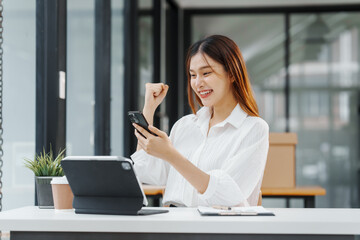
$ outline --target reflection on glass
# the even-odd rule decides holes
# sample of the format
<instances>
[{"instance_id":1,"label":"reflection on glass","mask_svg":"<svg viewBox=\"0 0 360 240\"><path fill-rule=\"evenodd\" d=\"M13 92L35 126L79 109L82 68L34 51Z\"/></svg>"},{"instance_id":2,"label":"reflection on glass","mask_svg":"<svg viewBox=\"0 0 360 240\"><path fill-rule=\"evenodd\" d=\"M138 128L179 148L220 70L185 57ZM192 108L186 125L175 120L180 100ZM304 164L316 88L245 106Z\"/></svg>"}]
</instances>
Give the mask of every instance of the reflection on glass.
<instances>
[{"instance_id":1,"label":"reflection on glass","mask_svg":"<svg viewBox=\"0 0 360 240\"><path fill-rule=\"evenodd\" d=\"M141 10L149 10L151 9L153 4L153 0L138 0L138 8Z\"/></svg>"},{"instance_id":2,"label":"reflection on glass","mask_svg":"<svg viewBox=\"0 0 360 240\"><path fill-rule=\"evenodd\" d=\"M332 13L330 14L295 14L291 16L291 52L290 81L291 85L290 130L298 133L299 141L297 148L297 184L302 185L319 185L327 189L326 196L317 198L316 205L320 207L359 207L358 192L359 188L357 184L359 131L358 126L359 121L357 109L359 86L359 59L358 55L360 18L357 13Z\"/></svg>"},{"instance_id":3,"label":"reflection on glass","mask_svg":"<svg viewBox=\"0 0 360 240\"><path fill-rule=\"evenodd\" d=\"M153 24L151 16L143 16L139 18L139 47L140 45L139 54L139 83L140 93L138 101L139 101L139 108L142 109L144 103L145 91L145 84L151 82L152 82L153 72L153 32Z\"/></svg>"},{"instance_id":4,"label":"reflection on glass","mask_svg":"<svg viewBox=\"0 0 360 240\"><path fill-rule=\"evenodd\" d=\"M285 109L284 86L284 50L283 46L284 42L284 19L282 15L275 14L269 15L254 15L228 16L200 16L194 17L193 21L192 42L199 40L206 36L214 34L219 34L227 36L234 40L239 47L245 59L250 78L259 108L260 114L269 124L271 131L285 131Z\"/></svg>"}]
</instances>

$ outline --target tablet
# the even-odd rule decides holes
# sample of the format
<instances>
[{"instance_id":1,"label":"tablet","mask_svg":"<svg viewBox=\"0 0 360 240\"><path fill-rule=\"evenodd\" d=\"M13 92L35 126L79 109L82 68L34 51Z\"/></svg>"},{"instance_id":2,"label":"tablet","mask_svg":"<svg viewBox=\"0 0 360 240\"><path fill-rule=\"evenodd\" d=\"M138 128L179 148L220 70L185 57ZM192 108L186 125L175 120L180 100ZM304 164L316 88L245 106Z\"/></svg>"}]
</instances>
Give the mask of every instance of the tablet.
<instances>
[{"instance_id":1,"label":"tablet","mask_svg":"<svg viewBox=\"0 0 360 240\"><path fill-rule=\"evenodd\" d=\"M61 164L63 168L71 189L74 195L73 205L76 213L105 214L138 215L143 215L167 212L167 210L160 210L140 209L144 206L147 206L148 202L133 168L133 164L132 160L123 157L111 156L68 156L62 160Z\"/></svg>"}]
</instances>

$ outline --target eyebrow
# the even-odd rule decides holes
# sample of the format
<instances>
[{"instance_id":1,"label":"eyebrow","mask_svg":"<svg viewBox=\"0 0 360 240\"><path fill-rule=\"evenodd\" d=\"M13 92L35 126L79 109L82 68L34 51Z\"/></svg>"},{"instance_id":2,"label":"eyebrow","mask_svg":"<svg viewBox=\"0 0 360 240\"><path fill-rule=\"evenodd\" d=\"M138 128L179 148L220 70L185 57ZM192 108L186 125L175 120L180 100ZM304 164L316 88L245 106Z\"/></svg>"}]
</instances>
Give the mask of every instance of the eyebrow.
<instances>
[{"instance_id":1,"label":"eyebrow","mask_svg":"<svg viewBox=\"0 0 360 240\"><path fill-rule=\"evenodd\" d=\"M203 66L198 69L200 70L208 68L214 68L212 66L208 65L207 66ZM190 72L195 70L192 69L189 70Z\"/></svg>"}]
</instances>

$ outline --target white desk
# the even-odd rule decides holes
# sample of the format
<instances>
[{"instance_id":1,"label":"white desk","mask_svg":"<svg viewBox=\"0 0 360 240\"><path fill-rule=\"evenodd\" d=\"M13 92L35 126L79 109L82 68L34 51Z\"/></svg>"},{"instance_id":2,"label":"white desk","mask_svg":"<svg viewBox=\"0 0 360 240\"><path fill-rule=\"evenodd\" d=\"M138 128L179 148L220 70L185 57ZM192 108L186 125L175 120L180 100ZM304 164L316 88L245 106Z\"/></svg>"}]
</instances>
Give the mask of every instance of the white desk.
<instances>
[{"instance_id":1,"label":"white desk","mask_svg":"<svg viewBox=\"0 0 360 240\"><path fill-rule=\"evenodd\" d=\"M167 208L170 213L146 216L125 216L76 214L72 212L58 212L48 209L39 209L35 207L25 207L0 213L0 230L10 231L11 240L22 239L127 239L155 239L159 240L166 239L239 239L240 235L242 239L353 239L353 235L360 235L360 209L271 209L276 215L275 217L269 216L243 216L201 217L195 208Z\"/></svg>"}]
</instances>

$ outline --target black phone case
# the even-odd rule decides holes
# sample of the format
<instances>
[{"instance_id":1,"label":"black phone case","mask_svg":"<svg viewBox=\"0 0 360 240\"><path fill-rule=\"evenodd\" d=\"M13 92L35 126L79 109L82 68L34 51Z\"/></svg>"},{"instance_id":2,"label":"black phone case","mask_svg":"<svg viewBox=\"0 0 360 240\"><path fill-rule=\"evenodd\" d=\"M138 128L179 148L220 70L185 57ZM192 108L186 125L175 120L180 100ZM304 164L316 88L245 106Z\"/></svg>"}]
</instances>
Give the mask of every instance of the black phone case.
<instances>
[{"instance_id":1,"label":"black phone case","mask_svg":"<svg viewBox=\"0 0 360 240\"><path fill-rule=\"evenodd\" d=\"M135 123L142 127L150 133L155 136L157 136L157 135L149 130L148 125L149 125L144 116L141 112L137 111L129 111L128 114L129 117L131 122L134 123ZM138 131L144 138L145 136Z\"/></svg>"}]
</instances>

